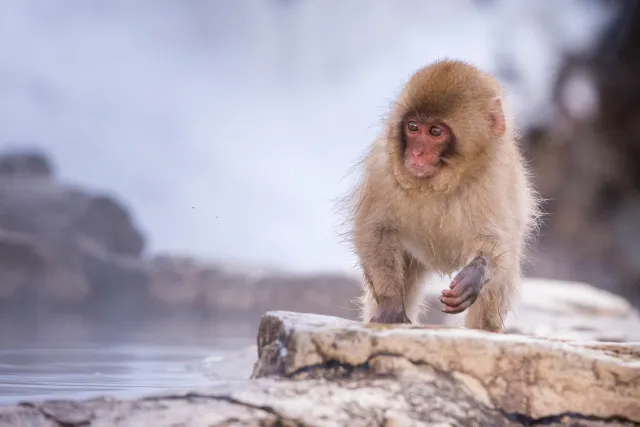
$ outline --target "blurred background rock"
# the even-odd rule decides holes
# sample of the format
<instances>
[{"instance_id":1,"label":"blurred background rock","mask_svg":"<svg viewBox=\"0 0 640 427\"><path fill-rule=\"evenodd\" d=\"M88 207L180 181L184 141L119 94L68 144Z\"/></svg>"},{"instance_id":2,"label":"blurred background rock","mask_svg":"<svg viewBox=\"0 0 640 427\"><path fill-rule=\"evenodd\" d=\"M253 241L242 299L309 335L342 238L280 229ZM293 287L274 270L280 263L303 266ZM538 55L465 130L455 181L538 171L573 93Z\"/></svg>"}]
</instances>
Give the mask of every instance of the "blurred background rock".
<instances>
[{"instance_id":1,"label":"blurred background rock","mask_svg":"<svg viewBox=\"0 0 640 427\"><path fill-rule=\"evenodd\" d=\"M333 203L356 179L347 173L380 129L380 117L405 79L417 68L443 56L466 59L495 74L509 90L524 149L548 212L525 270L529 277L583 281L624 298L632 305L640 307L640 111L640 9L635 0L546 1L502 0L432 2L255 0L163 2L41 2L34 0L3 0L0 7L0 339L6 347L27 336L37 340L64 332L81 340L107 336L114 340L141 329L171 341L191 336L242 336L252 343L260 315L267 310L293 310L356 318L358 279L350 249L340 242ZM630 316L632 308L624 302L606 300L611 315ZM428 321L445 322L436 312Z\"/></svg>"},{"instance_id":2,"label":"blurred background rock","mask_svg":"<svg viewBox=\"0 0 640 427\"><path fill-rule=\"evenodd\" d=\"M640 304L640 171L637 167L640 161L640 37L640 8L636 1L614 2L619 9L609 26L588 51L564 55L553 86L554 118L545 126L537 126L526 130L525 143L539 190L547 200L545 209L548 214L535 251L534 262L526 271L532 275L586 281L630 298L636 306Z\"/></svg>"}]
</instances>

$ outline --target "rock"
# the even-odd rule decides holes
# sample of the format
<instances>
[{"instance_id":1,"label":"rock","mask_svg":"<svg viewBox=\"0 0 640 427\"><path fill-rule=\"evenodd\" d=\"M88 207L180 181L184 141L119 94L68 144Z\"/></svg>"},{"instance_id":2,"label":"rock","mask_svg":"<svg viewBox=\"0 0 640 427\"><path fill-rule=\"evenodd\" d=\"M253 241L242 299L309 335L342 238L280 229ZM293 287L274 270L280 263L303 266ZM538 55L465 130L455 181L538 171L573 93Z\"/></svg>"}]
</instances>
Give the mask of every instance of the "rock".
<instances>
[{"instance_id":1,"label":"rock","mask_svg":"<svg viewBox=\"0 0 640 427\"><path fill-rule=\"evenodd\" d=\"M32 177L4 179L0 175L0 229L31 234L41 239L58 240L78 235L90 239L110 252L138 257L142 252L145 244L143 236L124 207L114 199L103 195L93 195L70 186L64 185L51 180L41 180Z\"/></svg>"},{"instance_id":2,"label":"rock","mask_svg":"<svg viewBox=\"0 0 640 427\"><path fill-rule=\"evenodd\" d=\"M514 312L507 317L505 333L533 336L561 340L611 342L640 342L640 314L625 299L586 284L537 279L526 279L523 283L521 298ZM422 320L433 325L443 325L451 327L464 327L464 314L453 316L444 314L438 311L440 290L448 281L445 280L428 288L427 298L432 308ZM240 352L240 357L233 355L222 359L210 360L202 369L207 376L218 379L221 372L231 372L230 365L237 371L250 371L249 363L254 361L246 355L253 349L249 348ZM349 323L342 319L333 317L323 318L319 322L336 322L337 328ZM279 328L269 328L269 317L264 317L260 327L273 331ZM259 333L259 339L270 341L269 332ZM265 345L261 347L267 351L277 351ZM271 356L275 362L279 359L276 352ZM268 365L275 368L276 362ZM288 316L282 313L279 318ZM306 321L312 321L310 316ZM302 328L298 323L297 328Z\"/></svg>"},{"instance_id":3,"label":"rock","mask_svg":"<svg viewBox=\"0 0 640 427\"><path fill-rule=\"evenodd\" d=\"M507 316L505 332L562 339L581 340L614 341L624 342L633 341L640 341L640 313L628 301L623 298L585 283L529 278L523 281L519 298L512 312ZM425 321L452 326L464 326L464 313L457 315L442 315L435 310L429 311L439 316L434 320L429 314ZM440 307L439 297L440 291L450 282L443 280L427 288L427 299L433 307Z\"/></svg>"},{"instance_id":4,"label":"rock","mask_svg":"<svg viewBox=\"0 0 640 427\"><path fill-rule=\"evenodd\" d=\"M357 307L353 301L357 298L360 286L357 280L344 274L293 274L277 270L256 268L251 266L241 267L207 263L189 258L166 255L154 257L151 262L152 281L149 287L153 299L170 307L187 307L214 314L216 319L232 319L257 326L263 313L268 310L282 310L307 311L352 318L357 318Z\"/></svg>"},{"instance_id":5,"label":"rock","mask_svg":"<svg viewBox=\"0 0 640 427\"><path fill-rule=\"evenodd\" d=\"M0 309L4 316L13 315L17 317L36 318L39 312L68 311L94 312L90 299L99 300L101 305L119 301L133 303L140 302L132 294L147 286L149 275L145 270L147 266L138 259L144 248L144 238L127 211L117 200L105 195L96 195L56 181L53 176L53 168L48 158L42 153L22 150L0 156L0 269Z\"/></svg>"},{"instance_id":6,"label":"rock","mask_svg":"<svg viewBox=\"0 0 640 427\"><path fill-rule=\"evenodd\" d=\"M81 302L90 292L89 285L82 270L78 253L73 246L61 244L53 244L46 240L40 240L36 237L25 233L8 231L0 229L0 302L8 302L1 310L15 310L22 313L26 307L35 305L39 302L44 300L46 304L56 305L60 302Z\"/></svg>"},{"instance_id":7,"label":"rock","mask_svg":"<svg viewBox=\"0 0 640 427\"><path fill-rule=\"evenodd\" d=\"M258 359L251 379L220 384L206 389L167 392L131 400L121 400L105 397L79 401L61 400L30 402L0 408L0 426L19 425L49 426L72 425L98 426L107 425L202 426L403 426L573 426L578 427L631 426L640 421L640 345L564 342L512 335L501 335L448 327L367 325L337 317L287 312L271 312L263 316L258 335Z\"/></svg>"},{"instance_id":8,"label":"rock","mask_svg":"<svg viewBox=\"0 0 640 427\"><path fill-rule=\"evenodd\" d=\"M54 169L47 155L39 150L35 149L21 149L3 153L0 157L0 176L5 177L9 176L20 177L28 176L44 178L51 178L54 174Z\"/></svg>"},{"instance_id":9,"label":"rock","mask_svg":"<svg viewBox=\"0 0 640 427\"><path fill-rule=\"evenodd\" d=\"M590 282L624 297L640 308L640 229L637 224L640 213L640 176L637 165L640 160L640 104L634 101L640 92L640 80L636 77L640 71L640 45L637 41L640 34L640 8L635 8L635 2L615 1L620 7L614 14L615 18L592 48L562 56L553 86L553 114L548 116L549 121L536 129L525 130L521 141L537 187L545 201L544 205L545 215L531 251L533 262L524 264L528 275ZM606 51L625 52L613 61L607 60Z\"/></svg>"},{"instance_id":10,"label":"rock","mask_svg":"<svg viewBox=\"0 0 640 427\"><path fill-rule=\"evenodd\" d=\"M31 274L36 274L44 268L42 255L39 250L33 239L23 233L17 233L4 230L0 230L0 270L2 273L0 277L0 299L16 298L17 294L27 286Z\"/></svg>"},{"instance_id":11,"label":"rock","mask_svg":"<svg viewBox=\"0 0 640 427\"><path fill-rule=\"evenodd\" d=\"M23 233L0 230L0 306L3 312L14 311L19 316L29 317L34 314L33 310L69 312L77 312L99 318L104 311L113 312L116 307L122 312L139 311L144 310L148 295L147 286L150 275L144 264L108 253L91 241L78 236L57 240L40 239L36 236Z\"/></svg>"},{"instance_id":12,"label":"rock","mask_svg":"<svg viewBox=\"0 0 640 427\"><path fill-rule=\"evenodd\" d=\"M496 334L457 328L418 326L395 326L369 325L331 317L283 312L272 312L265 315L259 329L258 342L259 359L254 368L253 377L282 376L288 378L314 378L335 379L381 368L384 373L411 377L425 370L451 376L462 383L479 402L504 412L535 419L574 413L604 419L619 417L640 423L640 344L562 342L514 335Z\"/></svg>"},{"instance_id":13,"label":"rock","mask_svg":"<svg viewBox=\"0 0 640 427\"><path fill-rule=\"evenodd\" d=\"M87 198L82 213L76 218L73 226L76 232L93 240L108 251L115 254L137 257L143 253L145 246L145 240L143 234L134 223L127 209L113 197L105 195L95 195Z\"/></svg>"},{"instance_id":14,"label":"rock","mask_svg":"<svg viewBox=\"0 0 640 427\"><path fill-rule=\"evenodd\" d=\"M16 407L0 408L0 426L28 425L33 426L109 426L140 425L167 426L295 426L333 426L364 427L374 425L406 427L427 425L442 426L518 426L522 424L508 420L497 411L482 407L458 390L458 395L445 378L434 378L421 384L418 378L401 383L390 379L363 379L342 384L316 380L284 382L259 381L209 390L198 390L186 393L173 393L130 401L120 401L104 398L79 402L61 401L23 404ZM473 419L476 424L468 424ZM456 398L464 400L456 402Z\"/></svg>"},{"instance_id":15,"label":"rock","mask_svg":"<svg viewBox=\"0 0 640 427\"><path fill-rule=\"evenodd\" d=\"M625 299L614 294L584 283L541 279L528 279L521 293L521 298L514 314L508 318L507 327L509 332L545 337L552 336L558 338L579 340L617 341L621 342L640 341L640 313Z\"/></svg>"}]
</instances>

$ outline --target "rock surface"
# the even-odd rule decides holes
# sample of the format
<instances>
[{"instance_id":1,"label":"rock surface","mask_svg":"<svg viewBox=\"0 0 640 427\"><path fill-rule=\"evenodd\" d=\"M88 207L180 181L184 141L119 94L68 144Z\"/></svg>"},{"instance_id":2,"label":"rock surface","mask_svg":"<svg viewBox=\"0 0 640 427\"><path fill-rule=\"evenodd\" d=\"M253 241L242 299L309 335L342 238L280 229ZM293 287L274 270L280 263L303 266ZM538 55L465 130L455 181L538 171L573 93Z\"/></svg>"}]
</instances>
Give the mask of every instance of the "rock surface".
<instances>
[{"instance_id":1,"label":"rock surface","mask_svg":"<svg viewBox=\"0 0 640 427\"><path fill-rule=\"evenodd\" d=\"M339 377L354 370L374 368L379 362L393 371L411 376L423 369L448 374L465 384L476 399L490 407L536 419L570 413L605 419L619 416L640 423L640 343L632 344L563 342L512 335L493 334L458 328L433 328L421 326L397 326L367 325L331 317L280 312L265 315L258 334L259 359L254 369L253 378L275 375L295 378L315 377L320 370L324 378Z\"/></svg>"},{"instance_id":2,"label":"rock surface","mask_svg":"<svg viewBox=\"0 0 640 427\"><path fill-rule=\"evenodd\" d=\"M94 194L76 187L57 181L52 169L46 157L37 153L18 154L0 156L0 229L32 235L55 242L59 240L66 240L79 235L102 247L110 253L134 256L138 256L144 251L145 238L125 206L113 197L106 194Z\"/></svg>"},{"instance_id":3,"label":"rock surface","mask_svg":"<svg viewBox=\"0 0 640 427\"><path fill-rule=\"evenodd\" d=\"M640 342L640 314L625 299L583 283L566 282L535 279L526 279L523 284L521 297L513 312L507 316L505 333L562 340L618 342ZM255 347L252 346L232 355L209 359L200 365L199 369L212 379L219 380L221 373L238 372L251 372L252 365L255 360ZM440 283L435 279L428 288L427 299L432 307L423 318L423 323L459 327L464 326L464 313L457 315L446 315L438 311L440 290L449 283L443 279Z\"/></svg>"},{"instance_id":4,"label":"rock surface","mask_svg":"<svg viewBox=\"0 0 640 427\"><path fill-rule=\"evenodd\" d=\"M134 272L123 259L139 257L144 248L144 238L125 207L109 195L93 194L56 181L52 167L43 154L26 152L0 156L0 255L0 309L4 316L14 314L32 317L35 310L92 311L90 299L104 297L103 304L113 303L110 297L119 292L133 300L132 294L136 294L136 283L124 293L120 287L122 276Z\"/></svg>"},{"instance_id":5,"label":"rock surface","mask_svg":"<svg viewBox=\"0 0 640 427\"><path fill-rule=\"evenodd\" d=\"M640 313L624 298L585 283L529 278L523 281L519 298L512 311L508 314L505 324L505 332L542 337L551 337L559 339L608 341L626 342L631 341L640 341ZM465 313L454 315L443 315L435 309L430 311L423 321L451 326L463 326ZM439 301L440 292L450 282L442 279L435 279L427 289L427 301L435 308L441 305Z\"/></svg>"},{"instance_id":6,"label":"rock surface","mask_svg":"<svg viewBox=\"0 0 640 427\"><path fill-rule=\"evenodd\" d=\"M577 415L566 415L538 420L533 420L514 414L507 414L478 402L453 379L438 373L422 373L413 377L396 378L364 378L333 381L313 380L280 381L264 380L188 392L159 395L128 401L100 398L82 402L59 401L36 403L25 403L16 407L0 408L0 426L48 426L52 427L73 426L194 426L213 427L244 426L267 427L323 427L327 426L362 427L376 426L393 427L435 426L440 427L494 427L543 425L547 426L602 427L607 426L632 427L633 423L620 420L601 420L584 418Z\"/></svg>"},{"instance_id":7,"label":"rock surface","mask_svg":"<svg viewBox=\"0 0 640 427\"><path fill-rule=\"evenodd\" d=\"M4 153L0 159L0 175L5 177L10 176L17 177L21 176L26 177L38 177L49 178L54 175L53 165L47 155L34 149L22 149L18 150L13 150Z\"/></svg>"},{"instance_id":8,"label":"rock surface","mask_svg":"<svg viewBox=\"0 0 640 427\"><path fill-rule=\"evenodd\" d=\"M287 312L270 312L263 317L258 334L258 359L251 380L236 381L207 389L166 393L133 400L102 398L80 401L29 402L0 408L0 425L67 426L144 425L165 426L408 426L609 426L630 426L640 424L640 344L562 342L514 335L501 335L448 327L368 325L335 317Z\"/></svg>"}]
</instances>

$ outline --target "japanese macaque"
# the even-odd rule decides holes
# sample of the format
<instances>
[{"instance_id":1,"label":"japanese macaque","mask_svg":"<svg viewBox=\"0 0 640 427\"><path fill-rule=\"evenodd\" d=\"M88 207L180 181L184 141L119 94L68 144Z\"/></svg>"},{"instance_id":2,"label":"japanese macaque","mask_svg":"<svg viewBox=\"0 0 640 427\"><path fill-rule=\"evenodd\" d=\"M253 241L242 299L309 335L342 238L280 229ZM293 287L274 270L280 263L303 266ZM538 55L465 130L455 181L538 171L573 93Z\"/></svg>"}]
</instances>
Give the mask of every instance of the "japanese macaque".
<instances>
[{"instance_id":1,"label":"japanese macaque","mask_svg":"<svg viewBox=\"0 0 640 427\"><path fill-rule=\"evenodd\" d=\"M515 142L511 119L505 112L502 87L491 76L464 62L443 60L417 71L410 79L393 105L383 133L372 145L363 162L364 169L362 179L347 199L350 210L350 236L364 276L362 320L366 322L389 323L417 323L421 314L423 281L430 274L450 275L459 272L440 298L445 313L460 313L466 310L465 326L500 333L521 279L521 264L527 244L539 217L539 199L531 184L524 160Z\"/></svg>"}]
</instances>

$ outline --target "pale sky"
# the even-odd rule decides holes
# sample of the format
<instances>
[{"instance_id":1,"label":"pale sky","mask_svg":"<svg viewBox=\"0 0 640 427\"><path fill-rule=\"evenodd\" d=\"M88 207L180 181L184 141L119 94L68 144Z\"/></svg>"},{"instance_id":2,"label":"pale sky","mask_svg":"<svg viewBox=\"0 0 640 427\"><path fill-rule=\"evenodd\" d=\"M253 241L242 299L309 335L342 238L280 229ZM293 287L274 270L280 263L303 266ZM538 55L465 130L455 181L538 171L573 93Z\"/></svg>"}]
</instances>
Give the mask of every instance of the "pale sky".
<instances>
[{"instance_id":1,"label":"pale sky","mask_svg":"<svg viewBox=\"0 0 640 427\"><path fill-rule=\"evenodd\" d=\"M354 261L348 247L340 243L335 227L339 220L332 210L333 200L343 194L356 176L344 176L380 129L380 118L404 81L416 69L436 59L446 57L469 60L488 71L497 71L496 57L502 54L521 75L521 84L510 86L519 123L543 121L550 112L546 104L560 49L581 49L588 45L608 16L595 2L504 0L479 9L470 1L325 0L289 2L271 0L105 1L63 0L49 3L36 0L1 0L0 9L0 147L23 140L49 149L65 181L117 195L131 210L149 238L149 251L170 251L213 260L268 264L295 270L349 269Z\"/></svg>"}]
</instances>

